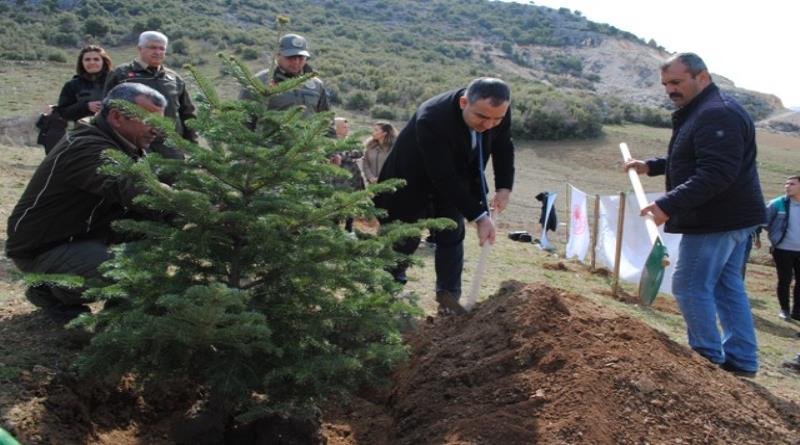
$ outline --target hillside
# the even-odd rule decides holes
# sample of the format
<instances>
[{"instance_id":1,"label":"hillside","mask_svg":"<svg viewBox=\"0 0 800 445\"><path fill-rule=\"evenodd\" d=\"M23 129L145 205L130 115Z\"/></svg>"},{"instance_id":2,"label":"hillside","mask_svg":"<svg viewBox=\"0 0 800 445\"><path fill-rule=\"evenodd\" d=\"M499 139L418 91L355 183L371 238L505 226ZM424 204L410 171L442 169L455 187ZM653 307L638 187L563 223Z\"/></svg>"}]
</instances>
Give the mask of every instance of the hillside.
<instances>
[{"instance_id":1,"label":"hillside","mask_svg":"<svg viewBox=\"0 0 800 445\"><path fill-rule=\"evenodd\" d=\"M29 69L33 60L70 72L76 50L86 41L94 41L112 49L131 47L140 31L157 28L172 38L167 63L175 68L187 62L213 70L218 68L214 60L217 51L232 53L261 68L278 35L286 30L302 33L310 39L314 56L310 62L326 82L333 106L371 117L405 121L419 102L436 93L460 85L479 75L496 75L509 80L515 92L515 135L539 139L588 138L599 136L603 124L628 121L668 127L668 113L656 65L668 55L663 49L607 24L597 24L570 10L483 0L389 1L385 0L299 1L235 0L138 2L126 4L112 0L28 1L1 0L0 5L0 58L12 62L2 69L10 81L1 96L24 92L30 75L14 76ZM737 95L757 120L784 108L776 97L738 89L719 75L720 85ZM45 87L54 98L63 81L50 80ZM112 58L123 63L132 53L112 51ZM43 103L21 107L21 112L33 114ZM276 30L277 16L289 17L289 24Z\"/></svg>"}]
</instances>

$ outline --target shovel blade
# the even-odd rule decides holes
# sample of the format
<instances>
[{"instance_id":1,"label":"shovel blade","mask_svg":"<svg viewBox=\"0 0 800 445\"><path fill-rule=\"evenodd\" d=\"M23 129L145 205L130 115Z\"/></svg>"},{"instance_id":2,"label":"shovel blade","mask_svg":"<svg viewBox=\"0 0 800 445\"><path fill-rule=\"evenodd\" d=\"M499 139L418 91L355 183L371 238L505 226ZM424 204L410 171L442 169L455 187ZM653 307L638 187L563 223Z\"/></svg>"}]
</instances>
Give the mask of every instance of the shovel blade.
<instances>
[{"instance_id":1,"label":"shovel blade","mask_svg":"<svg viewBox=\"0 0 800 445\"><path fill-rule=\"evenodd\" d=\"M638 294L643 304L647 306L651 305L655 299L659 291L663 279L668 256L666 246L663 245L660 238L657 238L643 268L639 284Z\"/></svg>"}]
</instances>

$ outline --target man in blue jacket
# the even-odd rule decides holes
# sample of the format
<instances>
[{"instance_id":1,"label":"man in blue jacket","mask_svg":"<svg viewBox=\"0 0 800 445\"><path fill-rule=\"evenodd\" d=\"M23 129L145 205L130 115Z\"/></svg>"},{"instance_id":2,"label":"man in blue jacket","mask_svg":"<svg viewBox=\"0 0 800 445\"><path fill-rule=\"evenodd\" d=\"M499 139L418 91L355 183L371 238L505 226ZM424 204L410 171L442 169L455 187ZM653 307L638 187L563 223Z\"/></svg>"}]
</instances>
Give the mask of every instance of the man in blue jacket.
<instances>
[{"instance_id":1,"label":"man in blue jacket","mask_svg":"<svg viewBox=\"0 0 800 445\"><path fill-rule=\"evenodd\" d=\"M701 58L694 53L680 53L671 58L661 66L661 79L669 98L679 109L673 113L673 131L666 157L626 163L625 168L635 168L638 174L666 175L666 194L642 209L642 216L651 215L658 225L666 223L665 232L683 234L672 289L687 326L689 345L704 357L728 371L741 376L754 376L758 368L756 336L742 274L742 266L750 233L765 221L765 209L757 170L755 132L752 119L734 99L720 92ZM722 336L717 327L717 316L722 327Z\"/></svg>"},{"instance_id":2,"label":"man in blue jacket","mask_svg":"<svg viewBox=\"0 0 800 445\"><path fill-rule=\"evenodd\" d=\"M506 208L510 195L514 177L514 148L510 133L510 89L502 80L491 78L479 78L472 81L467 88L443 93L424 102L400 133L381 171L379 182L391 178L406 179L406 185L395 193L378 196L375 203L389 213L383 222L392 221L414 222L424 217L440 217L452 219L457 225L456 229L437 231L435 259L436 279L436 296L441 312L465 313L458 301L461 294L461 278L463 266L463 242L465 235L465 219L475 222L480 246L486 242L495 243L495 229L489 214L490 206L500 213ZM486 201L487 186L482 171L491 156L493 166L495 193L491 201ZM419 245L419 237L394 247L402 253L411 255ZM404 269L401 265L394 273L397 280L404 282ZM430 216L430 208L436 209Z\"/></svg>"},{"instance_id":3,"label":"man in blue jacket","mask_svg":"<svg viewBox=\"0 0 800 445\"><path fill-rule=\"evenodd\" d=\"M781 309L779 314L780 318L787 321L800 320L800 276L800 176L791 176L786 179L784 186L786 194L771 200L767 208L767 229L771 246L771 251L775 264L778 278L777 289L777 295ZM794 275L795 283L792 301L790 306L789 290Z\"/></svg>"}]
</instances>

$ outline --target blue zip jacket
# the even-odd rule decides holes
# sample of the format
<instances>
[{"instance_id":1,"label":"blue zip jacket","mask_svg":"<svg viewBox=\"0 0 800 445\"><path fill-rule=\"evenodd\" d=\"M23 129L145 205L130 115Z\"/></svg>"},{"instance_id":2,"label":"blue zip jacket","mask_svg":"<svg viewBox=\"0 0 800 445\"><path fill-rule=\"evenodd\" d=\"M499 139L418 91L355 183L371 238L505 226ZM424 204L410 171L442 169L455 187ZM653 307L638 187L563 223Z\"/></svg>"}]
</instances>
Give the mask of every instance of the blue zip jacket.
<instances>
[{"instance_id":1,"label":"blue zip jacket","mask_svg":"<svg viewBox=\"0 0 800 445\"><path fill-rule=\"evenodd\" d=\"M770 201L767 207L767 221L766 228L771 245L775 247L781 243L785 237L788 227L790 213L789 212L790 206L789 201L789 197L784 195L777 197Z\"/></svg>"},{"instance_id":2,"label":"blue zip jacket","mask_svg":"<svg viewBox=\"0 0 800 445\"><path fill-rule=\"evenodd\" d=\"M766 211L760 186L756 160L757 151L754 125L749 115L734 99L720 92L716 85L712 83L696 96L690 103L673 113L673 132L667 157L647 160L650 176L666 174L666 195L656 200L657 205L670 216L665 226L665 231L671 233L711 233L728 231L760 225L766 221Z\"/></svg>"}]
</instances>

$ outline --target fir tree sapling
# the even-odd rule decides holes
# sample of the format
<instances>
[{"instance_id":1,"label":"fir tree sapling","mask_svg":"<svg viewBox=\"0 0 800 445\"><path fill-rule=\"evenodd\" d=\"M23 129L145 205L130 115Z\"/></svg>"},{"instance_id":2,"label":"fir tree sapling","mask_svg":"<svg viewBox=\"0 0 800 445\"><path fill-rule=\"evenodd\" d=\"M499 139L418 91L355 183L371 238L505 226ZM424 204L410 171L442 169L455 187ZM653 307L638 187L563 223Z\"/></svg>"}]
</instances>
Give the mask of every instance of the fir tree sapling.
<instances>
[{"instance_id":1,"label":"fir tree sapling","mask_svg":"<svg viewBox=\"0 0 800 445\"><path fill-rule=\"evenodd\" d=\"M190 124L203 138L197 145L175 135L169 122L139 114L142 119L155 123L169 135L169 141L187 154L185 162L150 156L138 164L119 156L109 170L136 178L144 191L137 203L168 216L162 221L118 221L115 229L136 235L140 240L117 247L114 258L104 265L106 284L91 291L94 296L111 302L93 319L98 331L78 363L85 375L102 375L112 379L128 373L142 386L170 382L197 388L222 405L227 413L285 412L306 415L323 398L348 391L363 384L380 384L407 354L398 329L405 319L422 313L413 303L396 297L400 289L385 270L398 259L390 246L400 238L418 234L422 227L444 228L446 221L429 221L416 225L398 225L374 234L361 233L353 240L336 222L350 216L370 218L378 215L371 198L375 193L394 190L401 182L380 183L361 191L335 190L326 179L350 174L327 161L329 153L347 150L354 140L337 141L326 136L333 116L323 113L304 118L300 109L274 111L266 109L264 101L222 101L208 81L189 66L201 92L197 118ZM238 60L223 58L233 76L264 98L304 83L312 74L264 88ZM159 183L156 172L175 179L170 187Z\"/></svg>"}]
</instances>

